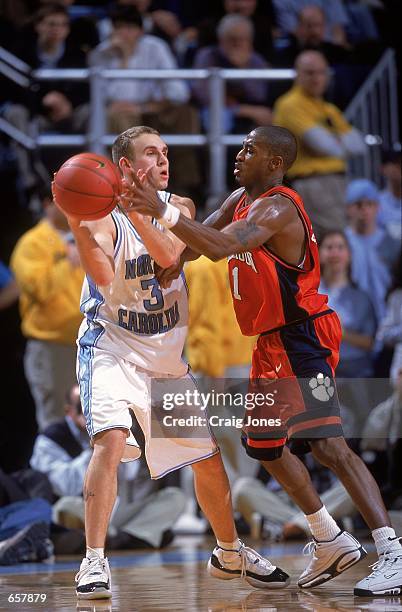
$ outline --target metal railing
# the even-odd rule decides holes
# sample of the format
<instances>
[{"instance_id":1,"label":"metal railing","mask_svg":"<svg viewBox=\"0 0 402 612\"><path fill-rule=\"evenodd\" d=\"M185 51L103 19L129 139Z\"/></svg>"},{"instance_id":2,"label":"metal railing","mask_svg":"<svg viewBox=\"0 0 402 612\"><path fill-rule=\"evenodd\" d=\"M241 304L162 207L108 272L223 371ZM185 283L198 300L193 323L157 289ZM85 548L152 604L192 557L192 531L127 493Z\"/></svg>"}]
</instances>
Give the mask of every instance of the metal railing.
<instances>
[{"instance_id":1,"label":"metal railing","mask_svg":"<svg viewBox=\"0 0 402 612\"><path fill-rule=\"evenodd\" d=\"M394 50L388 49L367 78L345 111L346 120L366 135L367 150L364 155L349 160L348 167L349 175L355 177L366 177L381 185L380 167L381 163L381 148L390 149L400 140L399 127L397 85L397 75L394 54Z\"/></svg>"},{"instance_id":2,"label":"metal railing","mask_svg":"<svg viewBox=\"0 0 402 612\"><path fill-rule=\"evenodd\" d=\"M107 99L106 92L107 82L114 79L164 80L171 79L194 80L205 80L209 91L210 107L209 131L205 134L162 134L168 145L179 146L206 146L209 151L209 195L220 195L226 191L226 146L240 144L245 135L224 134L221 118L225 94L225 82L229 80L292 80L295 75L294 69L252 69L248 70L212 68L208 69L144 70L110 70L98 68L82 69L43 69L29 72L29 67L0 47L0 72L23 87L29 87L29 73L37 80L61 80L90 81L90 119L87 133L79 135L53 134L24 134L0 117L0 129L27 148L62 146L75 146L104 154L107 146L111 145L116 135L107 133L106 110ZM353 176L366 176L375 180L379 180L379 143L389 146L398 140L398 125L396 75L394 51L387 50L346 110L345 117L366 135L366 142L370 145L365 155L349 161L349 173Z\"/></svg>"}]
</instances>

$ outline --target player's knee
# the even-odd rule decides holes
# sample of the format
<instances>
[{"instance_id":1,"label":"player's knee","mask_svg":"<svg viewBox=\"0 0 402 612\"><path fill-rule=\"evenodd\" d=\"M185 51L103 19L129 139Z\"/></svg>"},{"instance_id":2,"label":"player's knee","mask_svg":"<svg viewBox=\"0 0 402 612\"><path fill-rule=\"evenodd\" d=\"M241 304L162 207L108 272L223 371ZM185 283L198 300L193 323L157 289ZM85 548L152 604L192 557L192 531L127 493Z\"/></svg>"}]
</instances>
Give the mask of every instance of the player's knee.
<instances>
[{"instance_id":1,"label":"player's knee","mask_svg":"<svg viewBox=\"0 0 402 612\"><path fill-rule=\"evenodd\" d=\"M123 429L110 429L96 435L93 440L94 453L98 457L108 458L109 463L119 462L123 453L127 436L127 430Z\"/></svg>"},{"instance_id":2,"label":"player's knee","mask_svg":"<svg viewBox=\"0 0 402 612\"><path fill-rule=\"evenodd\" d=\"M216 475L225 472L220 452L219 452L205 460L194 463L191 466L195 474L200 474L207 473L211 479Z\"/></svg>"},{"instance_id":3,"label":"player's knee","mask_svg":"<svg viewBox=\"0 0 402 612\"><path fill-rule=\"evenodd\" d=\"M340 437L335 438L321 439L310 442L313 456L321 464L335 471L339 468L350 464L353 454L351 450L348 446L344 438Z\"/></svg>"}]
</instances>

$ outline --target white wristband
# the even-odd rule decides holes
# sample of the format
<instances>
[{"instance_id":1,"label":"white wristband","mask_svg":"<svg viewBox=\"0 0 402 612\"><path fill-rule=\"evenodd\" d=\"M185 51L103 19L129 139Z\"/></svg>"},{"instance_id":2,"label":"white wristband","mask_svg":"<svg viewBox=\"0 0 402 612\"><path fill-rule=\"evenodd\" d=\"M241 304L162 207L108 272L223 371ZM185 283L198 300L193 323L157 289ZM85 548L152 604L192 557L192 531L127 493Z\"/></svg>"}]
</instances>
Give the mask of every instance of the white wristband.
<instances>
[{"instance_id":1,"label":"white wristband","mask_svg":"<svg viewBox=\"0 0 402 612\"><path fill-rule=\"evenodd\" d=\"M157 221L166 228L170 228L176 225L179 219L180 215L180 210L167 202L165 211L162 217L158 218Z\"/></svg>"}]
</instances>

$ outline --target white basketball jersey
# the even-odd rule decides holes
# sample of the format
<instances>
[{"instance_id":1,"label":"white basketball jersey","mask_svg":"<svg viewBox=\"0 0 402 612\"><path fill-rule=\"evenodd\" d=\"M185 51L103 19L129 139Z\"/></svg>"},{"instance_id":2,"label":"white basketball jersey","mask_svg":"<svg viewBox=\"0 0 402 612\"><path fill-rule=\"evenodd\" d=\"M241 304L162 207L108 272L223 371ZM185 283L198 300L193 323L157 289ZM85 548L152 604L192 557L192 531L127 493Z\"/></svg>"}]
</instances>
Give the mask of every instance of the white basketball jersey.
<instances>
[{"instance_id":1,"label":"white basketball jersey","mask_svg":"<svg viewBox=\"0 0 402 612\"><path fill-rule=\"evenodd\" d=\"M154 261L147 251L132 222L122 212L112 211L112 215L116 228L116 240L114 256L115 266L115 277L109 286L97 287L88 275L84 281L81 299L81 311L86 316L79 330L78 342L81 347L100 347L151 372L181 376L187 372L187 364L181 359L188 326L188 309L187 288L183 271L168 289L161 289L154 273ZM159 197L167 202L170 197L170 192L158 192ZM154 220L153 223L162 231L166 231Z\"/></svg>"}]
</instances>

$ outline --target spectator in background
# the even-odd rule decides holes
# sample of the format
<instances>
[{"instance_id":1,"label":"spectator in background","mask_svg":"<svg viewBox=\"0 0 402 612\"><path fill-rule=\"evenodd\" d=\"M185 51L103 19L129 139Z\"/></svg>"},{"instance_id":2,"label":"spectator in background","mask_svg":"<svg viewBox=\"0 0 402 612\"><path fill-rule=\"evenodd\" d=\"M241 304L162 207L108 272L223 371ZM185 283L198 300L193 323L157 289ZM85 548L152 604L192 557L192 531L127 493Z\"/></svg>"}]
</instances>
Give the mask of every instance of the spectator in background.
<instances>
[{"instance_id":1,"label":"spectator in background","mask_svg":"<svg viewBox=\"0 0 402 612\"><path fill-rule=\"evenodd\" d=\"M217 30L218 44L213 46L203 48L198 51L194 61L194 68L205 68L214 67L246 69L267 67L265 60L254 50L253 43L254 30L251 21L246 17L239 15L226 15L219 23ZM251 81L238 79L239 81L231 80L226 83L226 101L223 122L225 132L240 133L248 132L258 125L271 125L272 115L271 111L267 106L268 90L266 81ZM209 99L208 90L203 82L198 82L193 86L194 96L201 108L206 129L209 123Z\"/></svg>"},{"instance_id":2,"label":"spectator in background","mask_svg":"<svg viewBox=\"0 0 402 612\"><path fill-rule=\"evenodd\" d=\"M379 344L389 350L392 350L391 373L391 377L395 378L396 374L396 370L402 362L402 252L401 254L394 287L390 292L387 299L385 315L381 321L377 333L376 339Z\"/></svg>"},{"instance_id":3,"label":"spectator in background","mask_svg":"<svg viewBox=\"0 0 402 612\"><path fill-rule=\"evenodd\" d=\"M344 230L346 222L344 196L346 185L346 160L349 156L364 153L365 145L362 135L348 123L337 107L325 101L324 96L328 86L329 78L328 64L323 55L316 51L304 51L297 58L295 66L296 70L296 79L293 87L275 102L273 120L275 124L286 128L294 134L298 141L298 157L287 175L293 186L302 197L318 240L324 232L331 230Z\"/></svg>"},{"instance_id":4,"label":"spectator in background","mask_svg":"<svg viewBox=\"0 0 402 612\"><path fill-rule=\"evenodd\" d=\"M340 232L328 232L322 239L320 246L321 278L320 291L328 295L329 306L336 311L340 319L343 333L340 351L340 359L337 369L337 377L360 378L370 377L373 375L372 350L376 328L376 318L372 302L366 292L355 286L351 279L351 252L346 236Z\"/></svg>"},{"instance_id":5,"label":"spectator in background","mask_svg":"<svg viewBox=\"0 0 402 612\"><path fill-rule=\"evenodd\" d=\"M359 288L367 292L373 302L378 322L382 319L385 313L385 301L387 292L392 282L392 276L391 271L397 262L401 246L401 241L393 239L384 229L379 227L377 220L379 205L379 192L375 184L366 179L357 179L349 183L346 193L346 201L349 224L345 231L352 251L352 279Z\"/></svg>"},{"instance_id":6,"label":"spectator in background","mask_svg":"<svg viewBox=\"0 0 402 612\"><path fill-rule=\"evenodd\" d=\"M84 83L67 80L54 80L35 83L28 91L24 90L16 99L17 103L5 108L5 117L14 125L22 131L29 134L31 130L48 131L55 131L71 133L84 131L88 115L86 103L89 97L88 86ZM70 30L70 21L67 10L62 4L45 4L34 16L34 36L18 37L13 52L33 69L48 68L86 68L86 55L68 38ZM16 150L25 189L30 190L39 182L26 151L16 143ZM51 155L43 157L43 162L50 173L54 172L69 154L63 150L56 154L53 148ZM41 169L41 179L48 178L42 167Z\"/></svg>"},{"instance_id":7,"label":"spectator in background","mask_svg":"<svg viewBox=\"0 0 402 612\"><path fill-rule=\"evenodd\" d=\"M393 504L402 493L401 461L402 455L402 354L400 354L391 377L393 392L388 398L377 406L370 412L362 432L361 446L362 457L370 468L373 474L381 485L381 490L388 508L392 508ZM390 515L393 525L397 522L402 523L402 513L393 511Z\"/></svg>"},{"instance_id":8,"label":"spectator in background","mask_svg":"<svg viewBox=\"0 0 402 612\"><path fill-rule=\"evenodd\" d=\"M273 48L274 22L274 15L271 0L222 0L219 2L211 3L210 10L204 11L203 16L194 24L193 33L193 40L188 41L193 44L190 48L185 61L186 66L191 65L195 50L204 47L213 45L217 43L217 28L220 20L227 15L239 15L248 19L252 22L254 29L254 45L256 52L269 62L272 56ZM209 17L205 17L206 13Z\"/></svg>"},{"instance_id":9,"label":"spectator in background","mask_svg":"<svg viewBox=\"0 0 402 612\"><path fill-rule=\"evenodd\" d=\"M182 26L178 16L171 11L162 9L155 9L153 6L154 2L151 0L116 0L115 6L131 6L136 8L141 15L143 30L145 34L156 36L166 41L174 52L177 39L182 33ZM98 28L102 42L112 35L113 25L109 17L98 21Z\"/></svg>"},{"instance_id":10,"label":"spectator in background","mask_svg":"<svg viewBox=\"0 0 402 612\"><path fill-rule=\"evenodd\" d=\"M332 0L329 2L325 0L273 0L275 11L277 26L287 36L294 34L297 28L298 18L301 10L308 6L319 6L323 11L326 18L326 24L325 39L335 44L343 46L347 45L346 33L345 29L348 24L348 16L341 0Z\"/></svg>"},{"instance_id":11,"label":"spectator in background","mask_svg":"<svg viewBox=\"0 0 402 612\"><path fill-rule=\"evenodd\" d=\"M275 55L274 62L275 67L289 67L293 66L297 56L304 50L316 50L323 54L329 65L332 65L346 60L348 54L344 47L330 41L325 38L326 26L326 16L323 8L318 5L310 4L300 10L297 16L297 21L295 29L289 36L289 44L282 49L279 49Z\"/></svg>"},{"instance_id":12,"label":"spectator in background","mask_svg":"<svg viewBox=\"0 0 402 612\"><path fill-rule=\"evenodd\" d=\"M0 261L0 311L7 308L17 301L19 294L19 289L17 284L11 272L8 268L4 263Z\"/></svg>"},{"instance_id":13,"label":"spectator in background","mask_svg":"<svg viewBox=\"0 0 402 612\"><path fill-rule=\"evenodd\" d=\"M340 347L340 359L337 368L337 386L343 402L347 407L350 418L350 437L358 436L366 419L370 404L367 385L362 379L368 378L374 375L373 355L372 351L377 322L373 305L367 293L356 286L351 279L351 252L346 236L341 232L336 231L325 234L320 245L321 278L320 291L328 295L329 306L335 310L339 316L342 328L342 339ZM346 417L345 410L342 417Z\"/></svg>"},{"instance_id":14,"label":"spectator in background","mask_svg":"<svg viewBox=\"0 0 402 612\"><path fill-rule=\"evenodd\" d=\"M85 418L82 412L78 384L68 390L65 406L65 417L55 422L45 429L36 439L31 462L33 468L47 475L56 496L60 498L53 507L54 522L72 521L73 517L83 525L84 519L84 502L82 494L86 470L92 455L88 435L85 429ZM121 481L119 491L119 504L115 509L106 544L109 549L159 548L167 545L173 538L170 529L184 508L184 495L179 489L171 487L149 494L133 503L127 503L121 495ZM82 532L82 550L85 550L85 538ZM123 465L121 471L128 467Z\"/></svg>"},{"instance_id":15,"label":"spectator in background","mask_svg":"<svg viewBox=\"0 0 402 612\"><path fill-rule=\"evenodd\" d=\"M401 152L390 150L383 152L382 159L381 172L385 179L385 189L380 192L379 199L379 203L378 224L385 229L395 238L400 238L402 231L402 203L401 199L402 195L401 186Z\"/></svg>"},{"instance_id":16,"label":"spectator in background","mask_svg":"<svg viewBox=\"0 0 402 612\"><path fill-rule=\"evenodd\" d=\"M65 217L53 203L50 188L45 187L41 195L44 213L44 218L34 227L23 235L16 244L11 259L11 266L20 289L20 311L22 322L22 331L27 340L24 361L25 374L36 406L36 418L40 431L60 418L66 392L76 380L75 371L76 350L75 341L82 316L79 309L81 289L84 274L80 264L78 252Z\"/></svg>"},{"instance_id":17,"label":"spectator in background","mask_svg":"<svg viewBox=\"0 0 402 612\"><path fill-rule=\"evenodd\" d=\"M177 79L156 80L152 79L146 80L126 79L109 81L107 88L109 130L113 133L120 133L132 126L146 124L163 133L199 133L199 123L196 110L188 104L190 95L189 89L184 81ZM111 16L113 27L112 36L89 54L89 65L113 69L177 69L177 63L167 43L157 37L144 34L141 15L135 7L116 7ZM173 169L170 184L172 190L188 196L200 183L200 174L197 158L193 148L179 147L170 154Z\"/></svg>"},{"instance_id":18,"label":"spectator in background","mask_svg":"<svg viewBox=\"0 0 402 612\"><path fill-rule=\"evenodd\" d=\"M345 108L364 80L376 60L366 54L356 58L356 51L325 39L326 23L325 11L319 5L307 5L299 12L296 30L289 37L289 44L277 50L273 60L274 67L289 67L293 66L297 56L303 51L308 50L320 51L326 59L332 70L332 76L329 88L326 95L327 99L334 103L341 108ZM283 93L283 84L279 81L275 88L276 98Z\"/></svg>"}]
</instances>

